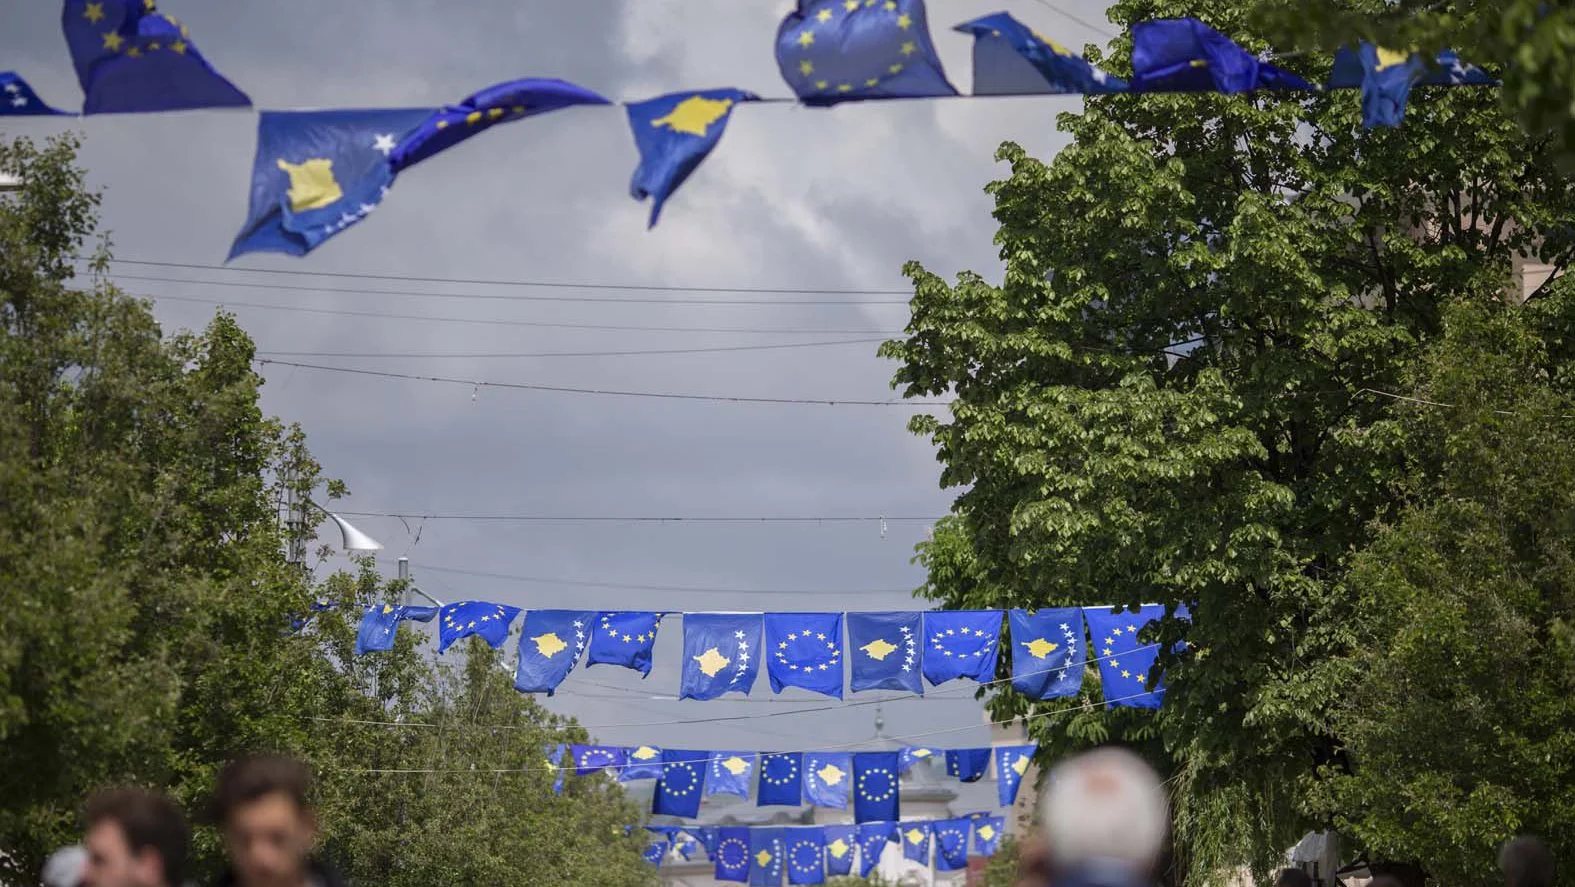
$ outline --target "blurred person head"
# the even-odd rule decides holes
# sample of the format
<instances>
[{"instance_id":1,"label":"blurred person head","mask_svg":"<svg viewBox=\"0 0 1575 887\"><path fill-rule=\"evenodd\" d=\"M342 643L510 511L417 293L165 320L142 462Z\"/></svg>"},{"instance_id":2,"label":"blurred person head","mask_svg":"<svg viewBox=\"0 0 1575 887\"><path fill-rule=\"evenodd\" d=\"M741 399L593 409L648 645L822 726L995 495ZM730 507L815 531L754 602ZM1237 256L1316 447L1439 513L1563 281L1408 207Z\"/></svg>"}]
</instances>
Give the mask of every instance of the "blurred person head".
<instances>
[{"instance_id":1,"label":"blurred person head","mask_svg":"<svg viewBox=\"0 0 1575 887\"><path fill-rule=\"evenodd\" d=\"M1367 887L1404 887L1403 882L1398 878L1392 875L1384 874L1379 874L1374 877L1368 882Z\"/></svg>"},{"instance_id":2,"label":"blurred person head","mask_svg":"<svg viewBox=\"0 0 1575 887\"><path fill-rule=\"evenodd\" d=\"M1169 828L1168 802L1156 772L1135 754L1119 748L1107 748L1079 754L1051 769L1040 809L1050 866L1057 875L1077 871L1108 871L1125 880L1151 878L1164 850Z\"/></svg>"},{"instance_id":3,"label":"blurred person head","mask_svg":"<svg viewBox=\"0 0 1575 887\"><path fill-rule=\"evenodd\" d=\"M82 887L88 859L87 851L81 845L71 845L58 850L46 861L41 874L42 887Z\"/></svg>"},{"instance_id":4,"label":"blurred person head","mask_svg":"<svg viewBox=\"0 0 1575 887\"><path fill-rule=\"evenodd\" d=\"M229 859L234 883L240 887L302 887L311 868L310 857L316 838L316 818L307 798L312 784L308 770L301 762L281 756L259 756L240 759L226 766L219 776L210 813L222 836Z\"/></svg>"},{"instance_id":5,"label":"blurred person head","mask_svg":"<svg viewBox=\"0 0 1575 887\"><path fill-rule=\"evenodd\" d=\"M189 850L190 834L184 815L173 801L160 793L128 788L103 791L89 798L84 815L86 829L83 841L86 852L86 863L81 883L85 887L174 887L180 883Z\"/></svg>"},{"instance_id":6,"label":"blurred person head","mask_svg":"<svg viewBox=\"0 0 1575 887\"><path fill-rule=\"evenodd\" d=\"M1504 874L1507 887L1553 887L1555 876L1555 859L1547 845L1538 838L1530 836L1520 836L1506 843L1501 849L1499 856L1499 865Z\"/></svg>"},{"instance_id":7,"label":"blurred person head","mask_svg":"<svg viewBox=\"0 0 1575 887\"><path fill-rule=\"evenodd\" d=\"M1281 869L1277 874L1275 880L1275 887L1313 887L1313 883L1311 878L1303 869L1292 867Z\"/></svg>"}]
</instances>

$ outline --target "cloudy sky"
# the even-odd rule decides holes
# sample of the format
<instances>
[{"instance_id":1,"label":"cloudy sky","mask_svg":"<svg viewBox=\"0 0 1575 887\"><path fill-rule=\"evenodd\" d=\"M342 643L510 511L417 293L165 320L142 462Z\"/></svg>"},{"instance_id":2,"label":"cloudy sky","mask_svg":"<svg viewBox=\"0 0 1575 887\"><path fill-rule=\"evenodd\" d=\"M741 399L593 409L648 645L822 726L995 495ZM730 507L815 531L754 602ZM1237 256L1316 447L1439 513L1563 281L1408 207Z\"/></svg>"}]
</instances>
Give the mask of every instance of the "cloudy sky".
<instances>
[{"instance_id":1,"label":"cloudy sky","mask_svg":"<svg viewBox=\"0 0 1575 887\"><path fill-rule=\"evenodd\" d=\"M900 264L912 258L947 276L965 268L999 276L985 184L1002 173L991 155L1006 138L1048 157L1064 142L1053 121L1077 99L1047 98L873 103L820 111L778 104L738 110L719 149L666 207L660 227L646 231L647 208L626 194L636 155L620 108L573 109L497 128L405 174L376 215L303 259L250 256L221 271L116 265L125 290L161 297L154 309L167 328L200 327L223 301L267 352L464 354L448 358L295 356L280 359L481 380L589 388L818 399L887 399L893 366L864 344L639 356L482 358L475 354L713 348L880 338L903 328L902 296L778 296L578 290L242 274L244 268L452 278L717 287L903 290ZM315 455L352 490L346 511L569 517L936 516L949 508L931 445L904 430L911 409L699 402L534 392L385 379L267 366L266 410L307 428ZM768 96L788 95L770 52L777 23L790 4L763 0L577 0L339 3L287 0L256 4L163 0L208 57L263 108L436 106L516 76L560 76L617 99L636 100L685 88L741 87ZM811 523L486 522L355 517L394 556L409 555L419 585L443 600L486 598L528 607L690 610L906 609L922 572L909 562L926 521ZM219 266L243 217L255 137L255 113L230 111L76 120L117 258ZM651 678L607 666L576 672L549 706L581 718L603 741L697 747L806 748L869 738L873 708L779 715L823 703L794 689L773 697L763 676L749 700L698 703L650 699L676 690L680 634L673 622L661 633ZM0 32L0 69L16 69L56 106L80 103L54 3L32 0L8 8ZM1034 0L931 0L930 23L952 82L967 91L970 41L950 25L1003 8L1068 46L1104 38ZM905 735L962 728L925 741L944 745L978 744L988 737L967 687L952 683L926 699L886 703L887 733ZM747 298L866 300L867 305L705 305L592 301L630 295L648 299ZM553 328L536 324L767 330L754 333ZM1101 0L1058 0L1074 16L1103 23ZM255 285L409 290L413 296L259 288ZM9 120L0 134L48 135L63 125ZM767 719L684 725L673 721L770 713Z\"/></svg>"}]
</instances>

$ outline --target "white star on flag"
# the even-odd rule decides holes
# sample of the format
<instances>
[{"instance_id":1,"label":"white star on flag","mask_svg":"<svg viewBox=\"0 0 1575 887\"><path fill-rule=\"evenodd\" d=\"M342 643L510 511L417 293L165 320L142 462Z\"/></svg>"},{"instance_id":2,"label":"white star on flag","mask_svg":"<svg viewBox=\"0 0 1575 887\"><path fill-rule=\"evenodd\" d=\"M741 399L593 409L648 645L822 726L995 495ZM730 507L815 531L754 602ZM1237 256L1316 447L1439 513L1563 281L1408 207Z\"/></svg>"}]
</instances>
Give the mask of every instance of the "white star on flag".
<instances>
[{"instance_id":1,"label":"white star on flag","mask_svg":"<svg viewBox=\"0 0 1575 887\"><path fill-rule=\"evenodd\" d=\"M385 157L390 155L397 145L392 134L378 134L375 138L372 148L382 153Z\"/></svg>"}]
</instances>

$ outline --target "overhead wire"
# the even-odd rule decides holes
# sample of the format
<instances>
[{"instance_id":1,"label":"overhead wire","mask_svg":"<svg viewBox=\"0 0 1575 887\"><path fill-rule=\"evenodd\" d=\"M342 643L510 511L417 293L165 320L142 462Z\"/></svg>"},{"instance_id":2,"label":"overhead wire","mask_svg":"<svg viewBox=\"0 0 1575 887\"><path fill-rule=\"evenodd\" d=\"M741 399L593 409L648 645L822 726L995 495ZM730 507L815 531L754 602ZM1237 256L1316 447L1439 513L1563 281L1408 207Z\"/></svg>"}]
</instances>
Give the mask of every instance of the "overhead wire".
<instances>
[{"instance_id":1,"label":"overhead wire","mask_svg":"<svg viewBox=\"0 0 1575 887\"><path fill-rule=\"evenodd\" d=\"M665 584L644 584L621 582L608 582L550 577L530 576L482 571L420 563L411 563L414 569L534 584L546 584L581 587L678 592L688 593L741 594L823 595L836 596L865 593L911 593L912 588L843 589L838 590L818 589L767 589L732 587L692 586Z\"/></svg>"},{"instance_id":2,"label":"overhead wire","mask_svg":"<svg viewBox=\"0 0 1575 887\"><path fill-rule=\"evenodd\" d=\"M433 513L341 510L335 514L359 517L381 517L426 520L504 521L513 522L704 523L777 523L932 522L940 520L942 516L859 516L855 515L795 516L566 516L517 514L495 514Z\"/></svg>"},{"instance_id":3,"label":"overhead wire","mask_svg":"<svg viewBox=\"0 0 1575 887\"><path fill-rule=\"evenodd\" d=\"M563 352L341 352L258 350L256 354L274 357L317 357L343 359L487 359L607 357L624 356L676 355L729 352L745 352L879 343L886 340L877 338L824 341L685 348Z\"/></svg>"},{"instance_id":4,"label":"overhead wire","mask_svg":"<svg viewBox=\"0 0 1575 887\"><path fill-rule=\"evenodd\" d=\"M1069 20L1082 26L1108 39L1116 39L1117 35L1105 28L1088 21L1047 0L1035 0L1042 6L1053 11Z\"/></svg>"}]
</instances>

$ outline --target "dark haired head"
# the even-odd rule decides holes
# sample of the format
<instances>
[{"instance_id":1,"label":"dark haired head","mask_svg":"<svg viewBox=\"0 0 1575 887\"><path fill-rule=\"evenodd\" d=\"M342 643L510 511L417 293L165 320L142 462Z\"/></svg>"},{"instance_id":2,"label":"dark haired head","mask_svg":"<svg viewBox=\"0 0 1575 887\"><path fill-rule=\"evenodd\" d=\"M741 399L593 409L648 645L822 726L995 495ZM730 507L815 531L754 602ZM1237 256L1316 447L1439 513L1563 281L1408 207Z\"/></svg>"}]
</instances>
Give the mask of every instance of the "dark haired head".
<instances>
[{"instance_id":1,"label":"dark haired head","mask_svg":"<svg viewBox=\"0 0 1575 887\"><path fill-rule=\"evenodd\" d=\"M1379 874L1372 878L1366 887L1404 887L1403 882L1398 878L1392 875L1384 874Z\"/></svg>"},{"instance_id":2,"label":"dark haired head","mask_svg":"<svg viewBox=\"0 0 1575 887\"><path fill-rule=\"evenodd\" d=\"M289 799L303 812L310 811L308 797L311 787L310 772L303 763L288 757L265 755L242 758L231 762L220 772L215 792L209 806L209 816L214 825L224 826L235 809L270 795L282 795Z\"/></svg>"},{"instance_id":3,"label":"dark haired head","mask_svg":"<svg viewBox=\"0 0 1575 887\"><path fill-rule=\"evenodd\" d=\"M88 831L103 823L113 823L120 829L131 852L136 855L151 850L157 855L162 865L165 884L180 885L189 850L190 833L184 816L178 806L166 795L135 788L104 790L91 796L84 811L84 825Z\"/></svg>"},{"instance_id":4,"label":"dark haired head","mask_svg":"<svg viewBox=\"0 0 1575 887\"><path fill-rule=\"evenodd\" d=\"M1275 887L1313 887L1312 879L1306 872L1299 868L1284 868L1277 873L1275 880Z\"/></svg>"},{"instance_id":5,"label":"dark haired head","mask_svg":"<svg viewBox=\"0 0 1575 887\"><path fill-rule=\"evenodd\" d=\"M1555 875L1555 861L1551 850L1540 839L1530 836L1521 836L1506 843L1499 853L1499 864L1504 874L1508 887L1553 887Z\"/></svg>"}]
</instances>

